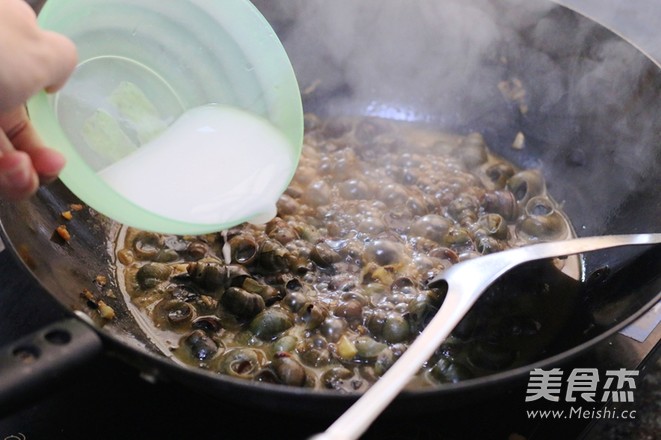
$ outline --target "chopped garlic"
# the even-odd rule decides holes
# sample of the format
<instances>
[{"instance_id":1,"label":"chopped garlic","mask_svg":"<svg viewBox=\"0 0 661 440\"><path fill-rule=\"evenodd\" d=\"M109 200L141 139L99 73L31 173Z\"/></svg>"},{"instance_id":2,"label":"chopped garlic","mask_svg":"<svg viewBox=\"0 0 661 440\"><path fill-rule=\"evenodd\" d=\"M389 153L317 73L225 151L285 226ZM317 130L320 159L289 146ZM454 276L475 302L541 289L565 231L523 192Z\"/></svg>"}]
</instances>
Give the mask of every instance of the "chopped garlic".
<instances>
[{"instance_id":1,"label":"chopped garlic","mask_svg":"<svg viewBox=\"0 0 661 440\"><path fill-rule=\"evenodd\" d=\"M523 133L522 132L518 132L512 144L512 148L519 150L523 149L525 146L525 137Z\"/></svg>"},{"instance_id":2,"label":"chopped garlic","mask_svg":"<svg viewBox=\"0 0 661 440\"><path fill-rule=\"evenodd\" d=\"M65 241L69 241L71 238L71 236L65 225L61 225L56 228L56 233Z\"/></svg>"},{"instance_id":3,"label":"chopped garlic","mask_svg":"<svg viewBox=\"0 0 661 440\"><path fill-rule=\"evenodd\" d=\"M114 309L106 304L103 300L99 300L97 306L98 304L98 312L99 314L103 319L110 320L114 319L116 315Z\"/></svg>"}]
</instances>

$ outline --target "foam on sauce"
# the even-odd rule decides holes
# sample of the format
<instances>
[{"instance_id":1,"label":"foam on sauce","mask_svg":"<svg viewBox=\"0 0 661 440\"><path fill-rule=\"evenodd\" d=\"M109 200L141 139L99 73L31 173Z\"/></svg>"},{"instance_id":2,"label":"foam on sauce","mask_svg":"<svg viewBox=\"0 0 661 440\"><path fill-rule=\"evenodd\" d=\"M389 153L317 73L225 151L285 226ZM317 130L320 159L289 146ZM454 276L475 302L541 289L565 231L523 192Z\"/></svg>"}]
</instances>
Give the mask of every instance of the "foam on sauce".
<instances>
[{"instance_id":1,"label":"foam on sauce","mask_svg":"<svg viewBox=\"0 0 661 440\"><path fill-rule=\"evenodd\" d=\"M100 171L99 175L120 194L145 209L168 218L184 222L203 224L239 223L245 221L266 222L276 215L275 203L289 182L295 168L296 160L292 146L281 132L266 120L239 109L218 105L207 105L188 110L163 133L134 152Z\"/></svg>"}]
</instances>

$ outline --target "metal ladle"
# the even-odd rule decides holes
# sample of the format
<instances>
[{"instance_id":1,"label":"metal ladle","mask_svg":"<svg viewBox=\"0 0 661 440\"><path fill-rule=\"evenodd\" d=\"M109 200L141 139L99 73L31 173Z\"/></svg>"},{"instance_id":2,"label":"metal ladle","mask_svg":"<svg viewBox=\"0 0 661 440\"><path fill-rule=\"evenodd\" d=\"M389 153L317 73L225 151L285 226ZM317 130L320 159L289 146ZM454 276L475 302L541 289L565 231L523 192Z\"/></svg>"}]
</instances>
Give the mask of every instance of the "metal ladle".
<instances>
[{"instance_id":1,"label":"metal ladle","mask_svg":"<svg viewBox=\"0 0 661 440\"><path fill-rule=\"evenodd\" d=\"M447 294L439 310L424 330L386 373L357 401L324 432L313 436L313 440L353 440L359 437L407 384L409 380L432 355L438 346L443 342L480 296L495 280L514 267L527 262L543 259L564 256L603 249L632 245L648 245L661 243L661 233L649 234L616 235L571 239L563 241L535 244L483 256L456 264L431 281L429 285L447 286Z\"/></svg>"}]
</instances>

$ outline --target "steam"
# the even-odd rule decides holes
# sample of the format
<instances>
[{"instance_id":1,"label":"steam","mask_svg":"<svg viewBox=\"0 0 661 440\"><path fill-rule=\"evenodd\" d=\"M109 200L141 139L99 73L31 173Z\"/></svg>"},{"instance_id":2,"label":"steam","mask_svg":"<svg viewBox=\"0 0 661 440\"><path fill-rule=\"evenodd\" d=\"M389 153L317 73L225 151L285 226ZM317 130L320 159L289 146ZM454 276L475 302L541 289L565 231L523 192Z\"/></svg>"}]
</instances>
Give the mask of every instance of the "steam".
<instances>
[{"instance_id":1,"label":"steam","mask_svg":"<svg viewBox=\"0 0 661 440\"><path fill-rule=\"evenodd\" d=\"M640 100L639 95L660 89L657 69L632 47L598 25L545 0L287 0L283 1L253 0L277 30L291 58L303 90L314 90L303 98L307 111L368 114L396 119L426 121L448 129L473 130L485 133L492 148L525 167L541 167L557 200L566 201L577 225L605 225L614 214L612 206L622 204L631 192L641 189L650 176L657 176L661 160L658 147L653 146L659 129L653 114L659 111L659 100ZM517 78L524 85L527 112L523 115L500 91L497 84ZM520 130L526 137L526 146L521 152L511 151L512 140Z\"/></svg>"},{"instance_id":2,"label":"steam","mask_svg":"<svg viewBox=\"0 0 661 440\"><path fill-rule=\"evenodd\" d=\"M528 2L517 0L513 2L514 15L499 14L495 5L488 1L438 0L371 0L349 1L300 0L280 2L269 2L262 0L255 3L267 11L267 16L276 26L284 29L283 39L304 88L316 81L318 94L339 97L338 91L345 91L352 103L361 102L373 114L400 119L434 118L439 114L458 120L490 102L498 91L494 87L502 78L505 67L500 63L496 49L509 35L502 31L511 23L501 24L496 19L529 26L552 7L552 3L540 2L523 8Z\"/></svg>"}]
</instances>

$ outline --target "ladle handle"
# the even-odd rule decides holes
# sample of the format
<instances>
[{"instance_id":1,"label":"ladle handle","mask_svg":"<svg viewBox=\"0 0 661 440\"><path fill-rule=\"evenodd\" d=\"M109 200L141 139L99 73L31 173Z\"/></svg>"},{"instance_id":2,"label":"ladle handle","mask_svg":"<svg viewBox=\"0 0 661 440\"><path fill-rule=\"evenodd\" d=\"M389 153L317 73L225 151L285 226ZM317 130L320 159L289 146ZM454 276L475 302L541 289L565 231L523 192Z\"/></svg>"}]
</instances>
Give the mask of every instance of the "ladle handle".
<instances>
[{"instance_id":1,"label":"ladle handle","mask_svg":"<svg viewBox=\"0 0 661 440\"><path fill-rule=\"evenodd\" d=\"M410 379L432 355L438 346L438 341L444 340L468 311L479 295L472 298L463 295L455 291L449 291L440 309L424 330L397 361L392 366L381 379L376 382L373 386L324 432L310 438L316 440L344 440L358 438L406 385Z\"/></svg>"}]
</instances>

